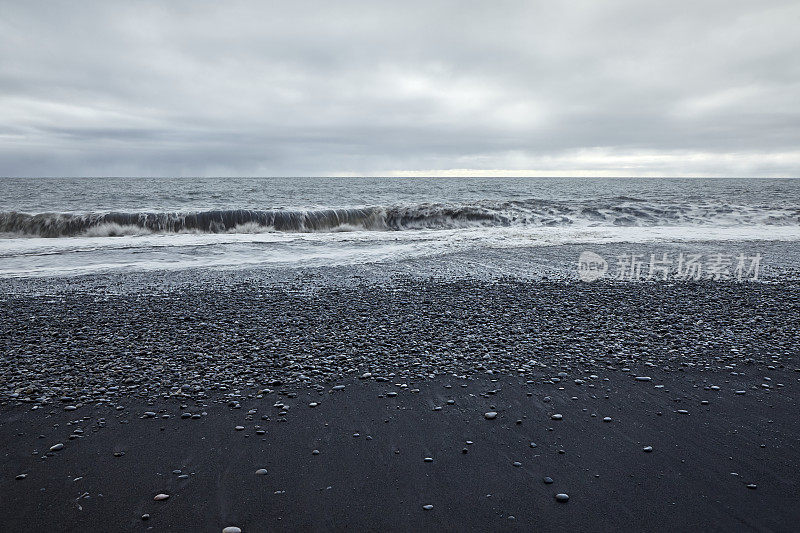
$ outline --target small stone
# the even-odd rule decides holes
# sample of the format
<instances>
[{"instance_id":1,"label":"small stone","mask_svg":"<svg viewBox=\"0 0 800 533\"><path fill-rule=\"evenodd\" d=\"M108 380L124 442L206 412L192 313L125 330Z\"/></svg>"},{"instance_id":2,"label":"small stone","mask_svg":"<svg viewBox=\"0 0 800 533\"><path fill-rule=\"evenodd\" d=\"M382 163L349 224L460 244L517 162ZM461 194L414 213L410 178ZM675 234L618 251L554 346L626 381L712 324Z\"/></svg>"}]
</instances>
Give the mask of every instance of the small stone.
<instances>
[{"instance_id":1,"label":"small stone","mask_svg":"<svg viewBox=\"0 0 800 533\"><path fill-rule=\"evenodd\" d=\"M559 502L565 503L569 500L569 496L565 493L560 493L555 495L555 499Z\"/></svg>"},{"instance_id":2,"label":"small stone","mask_svg":"<svg viewBox=\"0 0 800 533\"><path fill-rule=\"evenodd\" d=\"M433 458L429 457L425 457L424 460L424 462L433 462Z\"/></svg>"},{"instance_id":3,"label":"small stone","mask_svg":"<svg viewBox=\"0 0 800 533\"><path fill-rule=\"evenodd\" d=\"M552 478L550 477L544 477L543 480L544 483L547 484L551 484L554 482Z\"/></svg>"},{"instance_id":4,"label":"small stone","mask_svg":"<svg viewBox=\"0 0 800 533\"><path fill-rule=\"evenodd\" d=\"M651 446L645 446L644 448L643 446L643 451L647 453L649 453L653 451L653 447Z\"/></svg>"},{"instance_id":5,"label":"small stone","mask_svg":"<svg viewBox=\"0 0 800 533\"><path fill-rule=\"evenodd\" d=\"M50 447L50 451L59 451L63 449L64 448L64 444L62 443L58 443Z\"/></svg>"},{"instance_id":6,"label":"small stone","mask_svg":"<svg viewBox=\"0 0 800 533\"><path fill-rule=\"evenodd\" d=\"M562 420L563 416L560 414L553 414L552 416L551 414L551 419L556 420Z\"/></svg>"},{"instance_id":7,"label":"small stone","mask_svg":"<svg viewBox=\"0 0 800 533\"><path fill-rule=\"evenodd\" d=\"M515 467L521 467L522 465L522 463L518 461L516 461L511 464Z\"/></svg>"},{"instance_id":8,"label":"small stone","mask_svg":"<svg viewBox=\"0 0 800 533\"><path fill-rule=\"evenodd\" d=\"M491 412L486 412L484 415L485 419L490 420L492 420L496 418L498 413L497 412L489 411Z\"/></svg>"},{"instance_id":9,"label":"small stone","mask_svg":"<svg viewBox=\"0 0 800 533\"><path fill-rule=\"evenodd\" d=\"M241 431L245 429L245 427L240 425L239 425L235 427L236 432L237 431Z\"/></svg>"},{"instance_id":10,"label":"small stone","mask_svg":"<svg viewBox=\"0 0 800 533\"><path fill-rule=\"evenodd\" d=\"M757 485L752 483L747 485L747 488L753 490L757 488Z\"/></svg>"},{"instance_id":11,"label":"small stone","mask_svg":"<svg viewBox=\"0 0 800 533\"><path fill-rule=\"evenodd\" d=\"M146 513L141 516L141 520L145 521L150 519L150 515Z\"/></svg>"},{"instance_id":12,"label":"small stone","mask_svg":"<svg viewBox=\"0 0 800 533\"><path fill-rule=\"evenodd\" d=\"M640 381L647 382L651 381L652 378L648 376L639 376L635 377L635 380Z\"/></svg>"},{"instance_id":13,"label":"small stone","mask_svg":"<svg viewBox=\"0 0 800 533\"><path fill-rule=\"evenodd\" d=\"M317 449L313 449L315 450L312 450L312 455L319 455L320 453L321 452Z\"/></svg>"},{"instance_id":14,"label":"small stone","mask_svg":"<svg viewBox=\"0 0 800 533\"><path fill-rule=\"evenodd\" d=\"M425 504L427 505L423 505L423 509L426 510L432 510L434 506L431 504Z\"/></svg>"},{"instance_id":15,"label":"small stone","mask_svg":"<svg viewBox=\"0 0 800 533\"><path fill-rule=\"evenodd\" d=\"M15 477L16 480L22 480L26 478L27 476L27 474L20 474Z\"/></svg>"},{"instance_id":16,"label":"small stone","mask_svg":"<svg viewBox=\"0 0 800 533\"><path fill-rule=\"evenodd\" d=\"M267 470L263 468L256 470L255 473L257 475L267 475Z\"/></svg>"},{"instance_id":17,"label":"small stone","mask_svg":"<svg viewBox=\"0 0 800 533\"><path fill-rule=\"evenodd\" d=\"M233 526L227 526L229 527L225 527L222 531L222 533L241 533L242 531L239 527Z\"/></svg>"},{"instance_id":18,"label":"small stone","mask_svg":"<svg viewBox=\"0 0 800 533\"><path fill-rule=\"evenodd\" d=\"M144 415L147 418L152 418L156 416L156 413L151 411L147 411L149 412L145 412Z\"/></svg>"},{"instance_id":19,"label":"small stone","mask_svg":"<svg viewBox=\"0 0 800 533\"><path fill-rule=\"evenodd\" d=\"M612 418L610 417L604 417L603 419L603 423L604 422L608 423L612 421Z\"/></svg>"},{"instance_id":20,"label":"small stone","mask_svg":"<svg viewBox=\"0 0 800 533\"><path fill-rule=\"evenodd\" d=\"M154 498L155 501L161 501L166 500L169 498L169 494L159 493Z\"/></svg>"}]
</instances>

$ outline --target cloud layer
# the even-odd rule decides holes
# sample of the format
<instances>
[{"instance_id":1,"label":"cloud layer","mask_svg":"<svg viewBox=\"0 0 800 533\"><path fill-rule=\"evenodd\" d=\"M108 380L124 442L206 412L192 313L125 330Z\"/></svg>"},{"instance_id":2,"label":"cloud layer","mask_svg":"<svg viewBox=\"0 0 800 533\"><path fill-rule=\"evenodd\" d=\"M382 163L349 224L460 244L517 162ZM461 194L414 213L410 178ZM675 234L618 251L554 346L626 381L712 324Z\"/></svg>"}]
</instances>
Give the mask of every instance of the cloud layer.
<instances>
[{"instance_id":1,"label":"cloud layer","mask_svg":"<svg viewBox=\"0 0 800 533\"><path fill-rule=\"evenodd\" d=\"M639 1L501 2L149 2L0 2L0 175L283 175L472 173L646 175L800 175L800 3L706 1L681 4Z\"/></svg>"}]
</instances>

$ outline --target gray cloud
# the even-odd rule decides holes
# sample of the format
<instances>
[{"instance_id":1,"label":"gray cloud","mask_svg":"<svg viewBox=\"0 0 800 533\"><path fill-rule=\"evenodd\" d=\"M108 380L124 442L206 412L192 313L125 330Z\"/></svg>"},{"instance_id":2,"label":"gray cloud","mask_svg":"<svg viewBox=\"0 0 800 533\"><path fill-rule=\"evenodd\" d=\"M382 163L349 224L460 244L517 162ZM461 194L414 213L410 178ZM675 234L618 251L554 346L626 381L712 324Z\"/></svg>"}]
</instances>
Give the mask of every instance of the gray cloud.
<instances>
[{"instance_id":1,"label":"gray cloud","mask_svg":"<svg viewBox=\"0 0 800 533\"><path fill-rule=\"evenodd\" d=\"M800 6L795 2L694 2L690 5L638 1L592 2L293 2L0 2L0 175L289 175L410 173L467 169L486 174L499 170L550 173L773 175L798 175L800 170Z\"/></svg>"}]
</instances>

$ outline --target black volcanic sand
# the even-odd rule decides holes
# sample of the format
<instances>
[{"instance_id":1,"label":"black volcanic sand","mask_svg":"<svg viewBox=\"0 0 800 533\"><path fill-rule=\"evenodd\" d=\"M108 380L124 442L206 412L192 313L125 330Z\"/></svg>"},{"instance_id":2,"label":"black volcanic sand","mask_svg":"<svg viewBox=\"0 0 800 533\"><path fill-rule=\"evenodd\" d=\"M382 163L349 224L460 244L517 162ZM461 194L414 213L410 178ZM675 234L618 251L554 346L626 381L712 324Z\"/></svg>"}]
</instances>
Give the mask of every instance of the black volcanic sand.
<instances>
[{"instance_id":1,"label":"black volcanic sand","mask_svg":"<svg viewBox=\"0 0 800 533\"><path fill-rule=\"evenodd\" d=\"M6 294L0 301L0 495L0 522L4 531L126 530L219 531L229 525L248 531L301 530L582 530L793 530L800 519L800 433L799 408L800 283L583 283L398 279L386 284L367 283L336 287L298 282L269 285L237 282L141 293L61 291ZM559 492L570 495L566 504L554 499Z\"/></svg>"}]
</instances>

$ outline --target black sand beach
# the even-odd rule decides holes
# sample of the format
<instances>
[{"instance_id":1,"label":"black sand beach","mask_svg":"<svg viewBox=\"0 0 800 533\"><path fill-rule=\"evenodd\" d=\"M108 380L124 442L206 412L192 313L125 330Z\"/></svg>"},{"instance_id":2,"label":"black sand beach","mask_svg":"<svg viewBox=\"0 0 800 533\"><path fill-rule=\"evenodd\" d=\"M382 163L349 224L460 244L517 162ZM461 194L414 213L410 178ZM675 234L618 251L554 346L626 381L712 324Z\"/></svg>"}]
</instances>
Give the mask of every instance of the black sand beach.
<instances>
[{"instance_id":1,"label":"black sand beach","mask_svg":"<svg viewBox=\"0 0 800 533\"><path fill-rule=\"evenodd\" d=\"M201 2L194 1L0 2L0 533L520 532L800 532L800 2L570 2Z\"/></svg>"},{"instance_id":2,"label":"black sand beach","mask_svg":"<svg viewBox=\"0 0 800 533\"><path fill-rule=\"evenodd\" d=\"M798 518L800 442L797 408L800 284L793 281L762 283L581 283L558 281L397 278L384 282L321 283L303 279L261 284L220 273L217 284L179 284L149 291L116 291L113 276L70 288L10 282L2 302L2 402L0 406L0 489L4 531L219 531L231 525L246 531L340 530L425 531L792 530Z\"/></svg>"}]
</instances>

